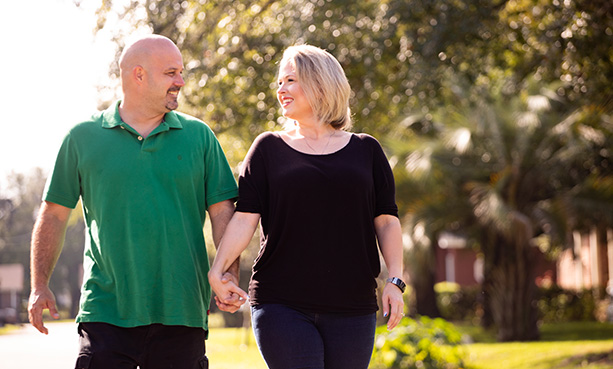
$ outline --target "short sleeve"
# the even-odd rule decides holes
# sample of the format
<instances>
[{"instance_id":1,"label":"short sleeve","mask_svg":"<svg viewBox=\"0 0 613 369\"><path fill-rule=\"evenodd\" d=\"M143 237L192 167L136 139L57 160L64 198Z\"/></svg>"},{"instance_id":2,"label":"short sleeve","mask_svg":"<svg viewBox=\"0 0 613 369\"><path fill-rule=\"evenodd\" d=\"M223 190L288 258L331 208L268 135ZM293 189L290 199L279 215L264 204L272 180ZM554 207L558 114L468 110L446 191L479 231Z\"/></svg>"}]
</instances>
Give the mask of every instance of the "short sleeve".
<instances>
[{"instance_id":1,"label":"short sleeve","mask_svg":"<svg viewBox=\"0 0 613 369\"><path fill-rule=\"evenodd\" d=\"M74 209L80 197L80 178L78 172L78 159L76 146L69 133L64 139L58 153L53 169L48 178L43 195L43 200L61 205L69 208Z\"/></svg>"},{"instance_id":2,"label":"short sleeve","mask_svg":"<svg viewBox=\"0 0 613 369\"><path fill-rule=\"evenodd\" d=\"M264 140L263 140L265 133L256 138L244 160L239 177L239 197L236 210L242 212L262 214L267 203L267 195L268 191L267 174L263 152Z\"/></svg>"},{"instance_id":3,"label":"short sleeve","mask_svg":"<svg viewBox=\"0 0 613 369\"><path fill-rule=\"evenodd\" d=\"M375 197L376 201L375 206L375 217L384 214L392 215L398 218L398 210L395 199L395 183L393 173L386 156L381 146L377 140L373 138L373 172L375 188Z\"/></svg>"},{"instance_id":4,"label":"short sleeve","mask_svg":"<svg viewBox=\"0 0 613 369\"><path fill-rule=\"evenodd\" d=\"M208 142L205 158L205 162L206 176L205 180L206 208L213 204L226 200L234 200L237 196L237 186L230 166L219 142L208 126L205 126L208 137L207 144Z\"/></svg>"}]
</instances>

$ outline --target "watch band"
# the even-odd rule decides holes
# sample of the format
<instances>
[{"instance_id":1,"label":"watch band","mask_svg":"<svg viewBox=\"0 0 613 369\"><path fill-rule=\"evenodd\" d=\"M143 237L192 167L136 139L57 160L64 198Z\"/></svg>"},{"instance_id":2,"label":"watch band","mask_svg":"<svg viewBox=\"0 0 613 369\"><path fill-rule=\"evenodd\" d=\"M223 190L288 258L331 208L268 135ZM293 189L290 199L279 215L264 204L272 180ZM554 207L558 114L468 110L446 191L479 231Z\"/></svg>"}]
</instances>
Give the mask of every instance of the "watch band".
<instances>
[{"instance_id":1,"label":"watch band","mask_svg":"<svg viewBox=\"0 0 613 369\"><path fill-rule=\"evenodd\" d=\"M406 285L404 281L403 282L400 278L394 277L386 279L386 282L391 283L397 286L401 291L403 294L405 291Z\"/></svg>"}]
</instances>

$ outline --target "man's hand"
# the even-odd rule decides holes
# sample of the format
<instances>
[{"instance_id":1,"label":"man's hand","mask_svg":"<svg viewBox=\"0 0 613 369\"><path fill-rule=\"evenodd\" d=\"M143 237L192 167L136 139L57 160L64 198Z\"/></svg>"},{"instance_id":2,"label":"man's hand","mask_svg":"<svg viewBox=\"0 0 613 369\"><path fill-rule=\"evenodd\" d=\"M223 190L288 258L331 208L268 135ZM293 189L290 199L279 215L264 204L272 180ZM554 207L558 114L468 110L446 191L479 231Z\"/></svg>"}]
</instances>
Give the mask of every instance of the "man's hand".
<instances>
[{"instance_id":1,"label":"man's hand","mask_svg":"<svg viewBox=\"0 0 613 369\"><path fill-rule=\"evenodd\" d=\"M30 323L39 331L44 334L48 334L48 330L43 323L43 312L46 308L54 319L59 319L59 315L56 306L56 302L53 292L47 287L41 288L33 289L30 295L28 307L28 315Z\"/></svg>"},{"instance_id":2,"label":"man's hand","mask_svg":"<svg viewBox=\"0 0 613 369\"><path fill-rule=\"evenodd\" d=\"M220 310L232 313L236 312L248 299L248 295L243 290L238 287L237 282L238 282L236 276L226 271L220 280L213 278L209 275L210 282L216 294L215 299L216 303Z\"/></svg>"},{"instance_id":3,"label":"man's hand","mask_svg":"<svg viewBox=\"0 0 613 369\"><path fill-rule=\"evenodd\" d=\"M55 298L48 286L50 277L62 249L65 232L69 217L72 209L51 202L43 201L32 233L30 266L31 280L31 292L28 307L28 314L31 324L44 335L49 333L43 322L43 311L47 308L54 319L59 319Z\"/></svg>"}]
</instances>

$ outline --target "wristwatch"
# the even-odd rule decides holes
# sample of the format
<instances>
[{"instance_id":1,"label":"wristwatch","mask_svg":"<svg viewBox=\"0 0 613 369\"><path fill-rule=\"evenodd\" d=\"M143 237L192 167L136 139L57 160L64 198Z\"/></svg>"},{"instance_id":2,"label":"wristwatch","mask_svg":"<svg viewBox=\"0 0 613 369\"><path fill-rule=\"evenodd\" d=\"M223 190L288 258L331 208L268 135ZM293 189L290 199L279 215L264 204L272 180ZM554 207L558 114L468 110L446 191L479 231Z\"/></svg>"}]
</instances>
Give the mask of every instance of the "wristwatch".
<instances>
[{"instance_id":1,"label":"wristwatch","mask_svg":"<svg viewBox=\"0 0 613 369\"><path fill-rule=\"evenodd\" d=\"M391 283L397 286L401 291L403 294L405 291L406 285L404 281L403 282L400 278L394 277L392 278L388 278L386 281L386 282Z\"/></svg>"}]
</instances>

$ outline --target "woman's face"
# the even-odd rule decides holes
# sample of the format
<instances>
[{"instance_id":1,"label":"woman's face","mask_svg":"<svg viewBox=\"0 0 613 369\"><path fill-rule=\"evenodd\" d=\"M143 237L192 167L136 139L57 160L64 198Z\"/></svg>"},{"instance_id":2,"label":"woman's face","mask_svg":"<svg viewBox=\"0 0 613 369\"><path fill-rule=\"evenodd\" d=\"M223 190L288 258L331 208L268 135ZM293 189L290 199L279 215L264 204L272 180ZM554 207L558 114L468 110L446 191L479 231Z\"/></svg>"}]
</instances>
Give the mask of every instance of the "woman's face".
<instances>
[{"instance_id":1,"label":"woman's face","mask_svg":"<svg viewBox=\"0 0 613 369\"><path fill-rule=\"evenodd\" d=\"M286 117L300 122L314 117L313 111L306 97L298 79L294 66L290 62L286 62L280 66L277 94L277 97L281 105L283 114Z\"/></svg>"}]
</instances>

